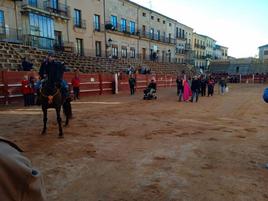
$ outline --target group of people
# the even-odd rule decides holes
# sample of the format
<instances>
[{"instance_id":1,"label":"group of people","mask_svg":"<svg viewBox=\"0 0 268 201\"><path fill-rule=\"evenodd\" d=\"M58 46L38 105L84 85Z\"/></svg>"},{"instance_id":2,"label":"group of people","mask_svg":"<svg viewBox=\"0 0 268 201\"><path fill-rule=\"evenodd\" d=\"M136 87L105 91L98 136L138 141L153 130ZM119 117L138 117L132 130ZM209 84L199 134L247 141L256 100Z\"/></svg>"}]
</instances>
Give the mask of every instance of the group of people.
<instances>
[{"instance_id":1,"label":"group of people","mask_svg":"<svg viewBox=\"0 0 268 201\"><path fill-rule=\"evenodd\" d=\"M147 74L151 74L151 69L147 67L141 66L140 65L136 71L136 68L130 65L129 65L127 69L126 70L126 74L130 75L138 73L141 74L145 75Z\"/></svg>"},{"instance_id":2,"label":"group of people","mask_svg":"<svg viewBox=\"0 0 268 201\"><path fill-rule=\"evenodd\" d=\"M214 87L216 83L216 80L211 76L205 77L207 76L194 76L193 79L189 78L187 80L186 75L182 76L178 76L176 80L177 86L177 94L179 98L179 101L185 101L198 102L199 95L204 96L213 96L214 94ZM226 91L227 87L227 83L225 79L221 78L219 82L220 89L220 93L223 95Z\"/></svg>"},{"instance_id":3,"label":"group of people","mask_svg":"<svg viewBox=\"0 0 268 201\"><path fill-rule=\"evenodd\" d=\"M68 83L63 79L63 75L65 70L64 63L59 62L55 61L54 57L52 53L49 53L48 55L42 63L39 71L39 75L38 77L30 76L30 78L26 75L22 81L21 82L21 91L23 95L24 99L24 106L29 106L37 104L39 104L38 99L38 97L36 100L36 94L38 95L43 83L47 81L48 86L57 85L61 90L62 95L64 98L70 95L69 94L70 89ZM79 99L80 97L80 83L79 70L75 68L75 74L71 82L73 88L74 96L74 100Z\"/></svg>"}]
</instances>

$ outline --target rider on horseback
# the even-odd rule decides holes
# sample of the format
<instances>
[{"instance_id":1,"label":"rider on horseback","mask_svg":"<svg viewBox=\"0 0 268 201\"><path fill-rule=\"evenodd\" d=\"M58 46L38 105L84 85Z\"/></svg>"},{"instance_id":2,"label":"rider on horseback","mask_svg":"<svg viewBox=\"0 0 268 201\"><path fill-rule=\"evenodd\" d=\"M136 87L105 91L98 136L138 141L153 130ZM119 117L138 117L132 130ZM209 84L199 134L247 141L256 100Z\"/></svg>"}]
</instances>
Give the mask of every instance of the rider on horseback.
<instances>
[{"instance_id":1,"label":"rider on horseback","mask_svg":"<svg viewBox=\"0 0 268 201\"><path fill-rule=\"evenodd\" d=\"M48 53L48 55L44 62L42 63L39 71L39 75L42 81L40 82L47 82L48 85L50 89L53 89L55 86L60 89L61 92L63 97L63 100L67 97L68 93L68 86L67 82L63 81L63 76L65 69L64 63L55 61L53 53Z\"/></svg>"}]
</instances>

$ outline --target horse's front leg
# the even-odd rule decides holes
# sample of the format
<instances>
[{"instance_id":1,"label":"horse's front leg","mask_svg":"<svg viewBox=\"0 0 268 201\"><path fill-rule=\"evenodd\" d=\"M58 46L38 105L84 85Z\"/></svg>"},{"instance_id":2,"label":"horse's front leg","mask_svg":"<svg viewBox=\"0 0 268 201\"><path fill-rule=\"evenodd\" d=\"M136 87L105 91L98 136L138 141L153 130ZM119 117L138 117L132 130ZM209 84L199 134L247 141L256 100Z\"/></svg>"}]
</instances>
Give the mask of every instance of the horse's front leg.
<instances>
[{"instance_id":1,"label":"horse's front leg","mask_svg":"<svg viewBox=\"0 0 268 201\"><path fill-rule=\"evenodd\" d=\"M47 120L47 108L44 106L42 106L43 114L43 129L42 134L46 134L47 126L46 128Z\"/></svg>"},{"instance_id":2,"label":"horse's front leg","mask_svg":"<svg viewBox=\"0 0 268 201\"><path fill-rule=\"evenodd\" d=\"M63 137L62 124L62 120L60 115L61 107L57 107L56 110L57 115L57 119L59 130L59 138L62 138Z\"/></svg>"}]
</instances>

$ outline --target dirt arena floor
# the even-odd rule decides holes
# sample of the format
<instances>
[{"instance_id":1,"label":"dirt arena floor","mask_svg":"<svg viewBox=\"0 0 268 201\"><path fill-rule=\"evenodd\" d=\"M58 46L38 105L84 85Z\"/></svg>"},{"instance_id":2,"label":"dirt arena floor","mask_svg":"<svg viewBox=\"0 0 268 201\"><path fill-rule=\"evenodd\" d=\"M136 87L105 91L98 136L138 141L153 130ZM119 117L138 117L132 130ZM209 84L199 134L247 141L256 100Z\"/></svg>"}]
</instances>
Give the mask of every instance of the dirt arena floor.
<instances>
[{"instance_id":1,"label":"dirt arena floor","mask_svg":"<svg viewBox=\"0 0 268 201\"><path fill-rule=\"evenodd\" d=\"M34 165L42 171L46 185L49 201L259 201L268 200L268 169L264 168L268 160L268 105L262 101L262 92L265 85L248 85L231 85L229 93L222 96L216 93L214 97L204 97L197 103L177 102L176 89L161 89L158 94L159 99L155 101L143 101L141 92L134 96L125 95L82 98L79 102L73 102L74 117L71 121L69 127L64 128L65 139L57 139L57 131L56 119L54 111L49 111L48 134L44 136L40 136L42 125L42 114L38 107L29 108L0 106L0 121L1 135L13 140L24 149L26 154L32 161Z\"/></svg>"}]
</instances>

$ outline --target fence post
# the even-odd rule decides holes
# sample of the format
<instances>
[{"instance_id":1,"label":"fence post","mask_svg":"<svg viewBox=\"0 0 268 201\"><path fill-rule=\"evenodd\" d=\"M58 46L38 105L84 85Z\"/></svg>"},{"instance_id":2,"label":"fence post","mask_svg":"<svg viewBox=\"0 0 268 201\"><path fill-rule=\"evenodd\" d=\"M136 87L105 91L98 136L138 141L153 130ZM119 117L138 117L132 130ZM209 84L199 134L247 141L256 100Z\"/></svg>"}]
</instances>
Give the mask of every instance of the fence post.
<instances>
[{"instance_id":1,"label":"fence post","mask_svg":"<svg viewBox=\"0 0 268 201\"><path fill-rule=\"evenodd\" d=\"M8 85L7 77L6 72L8 71L2 71L2 78L4 86L4 91L3 89L4 93L5 99L4 97L5 101L5 104L8 105L9 104L9 100Z\"/></svg>"},{"instance_id":2,"label":"fence post","mask_svg":"<svg viewBox=\"0 0 268 201\"><path fill-rule=\"evenodd\" d=\"M242 80L242 75L240 73L240 81L239 81L241 84Z\"/></svg>"},{"instance_id":3,"label":"fence post","mask_svg":"<svg viewBox=\"0 0 268 201\"><path fill-rule=\"evenodd\" d=\"M103 74L99 73L99 83L100 93L98 94L102 95L103 91L103 84L102 79L102 75Z\"/></svg>"},{"instance_id":4,"label":"fence post","mask_svg":"<svg viewBox=\"0 0 268 201\"><path fill-rule=\"evenodd\" d=\"M114 81L115 87L114 85L115 89L115 94L118 94L119 89L118 86L118 75L116 72L114 75Z\"/></svg>"},{"instance_id":5,"label":"fence post","mask_svg":"<svg viewBox=\"0 0 268 201\"><path fill-rule=\"evenodd\" d=\"M255 83L255 77L254 72L252 76L253 84Z\"/></svg>"}]
</instances>

